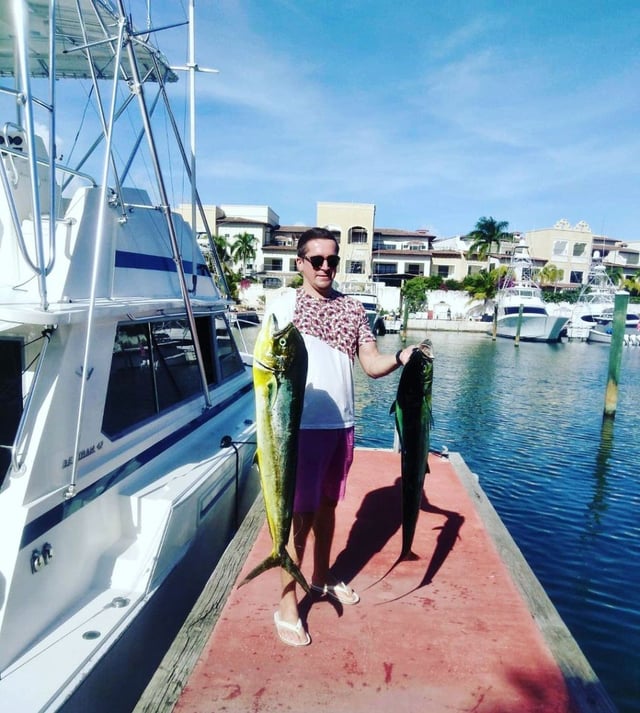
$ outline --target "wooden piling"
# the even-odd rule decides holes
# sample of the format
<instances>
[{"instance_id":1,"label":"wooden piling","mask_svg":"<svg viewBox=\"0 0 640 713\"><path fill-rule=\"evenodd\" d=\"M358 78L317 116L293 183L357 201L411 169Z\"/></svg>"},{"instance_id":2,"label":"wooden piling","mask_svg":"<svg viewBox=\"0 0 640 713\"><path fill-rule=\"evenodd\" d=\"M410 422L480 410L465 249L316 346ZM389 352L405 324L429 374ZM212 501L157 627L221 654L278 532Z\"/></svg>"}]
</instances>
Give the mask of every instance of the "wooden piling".
<instances>
[{"instance_id":1,"label":"wooden piling","mask_svg":"<svg viewBox=\"0 0 640 713\"><path fill-rule=\"evenodd\" d=\"M497 322L498 308L497 304L494 304L493 316L492 333L492 340L496 342L497 336Z\"/></svg>"},{"instance_id":2,"label":"wooden piling","mask_svg":"<svg viewBox=\"0 0 640 713\"><path fill-rule=\"evenodd\" d=\"M523 317L523 306L522 303L519 307L517 323L516 328L516 333L514 343L515 347L519 347L521 329Z\"/></svg>"},{"instance_id":3,"label":"wooden piling","mask_svg":"<svg viewBox=\"0 0 640 713\"><path fill-rule=\"evenodd\" d=\"M623 343L626 325L626 317L629 298L629 292L620 291L615 294L611 343L610 347L608 377L605 394L605 400L603 418L614 418L617 409L618 389Z\"/></svg>"}]
</instances>

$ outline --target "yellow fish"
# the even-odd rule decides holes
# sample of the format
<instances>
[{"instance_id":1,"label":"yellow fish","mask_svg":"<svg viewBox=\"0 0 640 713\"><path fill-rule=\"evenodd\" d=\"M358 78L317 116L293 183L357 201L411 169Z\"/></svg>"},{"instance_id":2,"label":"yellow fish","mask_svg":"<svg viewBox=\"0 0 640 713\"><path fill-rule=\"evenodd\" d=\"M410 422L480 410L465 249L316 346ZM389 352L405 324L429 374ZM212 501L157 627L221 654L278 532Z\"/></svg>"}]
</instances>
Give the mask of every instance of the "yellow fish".
<instances>
[{"instance_id":1,"label":"yellow fish","mask_svg":"<svg viewBox=\"0 0 640 713\"><path fill-rule=\"evenodd\" d=\"M286 549L289 538L293 513L298 447L298 434L303 406L307 369L307 353L303 338L297 328L291 322L279 331L276 318L269 314L261 328L254 349L253 376L256 405L257 439L257 451L262 493L264 498L267 520L273 546L271 554L245 577L240 586L270 568L281 566L309 593L308 583Z\"/></svg>"}]
</instances>

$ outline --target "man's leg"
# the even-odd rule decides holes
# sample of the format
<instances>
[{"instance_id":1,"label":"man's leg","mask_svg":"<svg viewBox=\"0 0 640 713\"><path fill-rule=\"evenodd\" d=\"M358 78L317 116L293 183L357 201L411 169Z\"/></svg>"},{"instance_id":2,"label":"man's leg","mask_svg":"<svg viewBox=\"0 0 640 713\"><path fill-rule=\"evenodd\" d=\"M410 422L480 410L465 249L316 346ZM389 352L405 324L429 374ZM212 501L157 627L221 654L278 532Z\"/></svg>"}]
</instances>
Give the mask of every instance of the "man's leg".
<instances>
[{"instance_id":1,"label":"man's leg","mask_svg":"<svg viewBox=\"0 0 640 713\"><path fill-rule=\"evenodd\" d=\"M313 523L314 513L294 513L292 524L292 530L289 545L289 550L295 563L300 567L302 562L307 539ZM289 624L295 625L299 619L298 604L296 589L296 582L283 567L281 573L282 592L279 607L280 620ZM282 628L279 632L281 636L294 643L303 640L303 636L299 636L296 632Z\"/></svg>"},{"instance_id":2,"label":"man's leg","mask_svg":"<svg viewBox=\"0 0 640 713\"><path fill-rule=\"evenodd\" d=\"M321 502L313 520L314 542L314 565L312 579L312 583L316 585L333 584L334 582L328 580L329 576L330 559L335 529L335 513L337 502L322 495Z\"/></svg>"}]
</instances>

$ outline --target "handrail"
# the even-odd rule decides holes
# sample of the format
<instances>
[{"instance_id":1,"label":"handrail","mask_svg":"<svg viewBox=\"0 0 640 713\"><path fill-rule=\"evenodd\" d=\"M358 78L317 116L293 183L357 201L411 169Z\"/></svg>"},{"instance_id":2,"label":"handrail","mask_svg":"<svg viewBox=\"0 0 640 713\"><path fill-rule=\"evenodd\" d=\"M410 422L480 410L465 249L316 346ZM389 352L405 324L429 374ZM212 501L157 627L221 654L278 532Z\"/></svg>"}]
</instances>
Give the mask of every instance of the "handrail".
<instances>
[{"instance_id":1,"label":"handrail","mask_svg":"<svg viewBox=\"0 0 640 713\"><path fill-rule=\"evenodd\" d=\"M53 266L51 258L48 264L44 270L32 260L24 236L21 223L12 194L13 194L7 169L4 161L0 160L0 179L7 198L7 203L16 235L18 247L25 261L33 272L37 275L48 275ZM80 179L85 180L94 188L98 185L91 175L59 165L54 169L68 173ZM25 152L11 148L5 143L2 149L2 154L11 154L13 163L13 157L23 161L28 160L28 156ZM36 164L48 168L49 164L45 159L36 159ZM55 247L50 241L49 249L52 253ZM53 217L53 205L49 214Z\"/></svg>"}]
</instances>

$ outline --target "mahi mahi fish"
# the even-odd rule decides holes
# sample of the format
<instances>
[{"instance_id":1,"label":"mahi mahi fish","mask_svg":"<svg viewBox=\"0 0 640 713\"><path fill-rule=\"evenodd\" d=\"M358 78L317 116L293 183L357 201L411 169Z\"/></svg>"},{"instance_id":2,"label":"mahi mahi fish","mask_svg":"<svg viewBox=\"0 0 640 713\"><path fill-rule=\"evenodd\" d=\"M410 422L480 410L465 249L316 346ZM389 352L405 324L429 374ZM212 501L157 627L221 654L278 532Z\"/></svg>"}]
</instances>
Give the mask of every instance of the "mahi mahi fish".
<instances>
[{"instance_id":1,"label":"mahi mahi fish","mask_svg":"<svg viewBox=\"0 0 640 713\"><path fill-rule=\"evenodd\" d=\"M298 434L302 411L307 371L307 353L303 338L292 322L279 331L277 321L273 315L269 315L259 333L254 349L253 376L256 404L257 440L257 451L262 493L264 498L267 520L273 546L271 554L248 574L240 586L270 568L281 566L309 593L309 585L287 550L292 521L296 474Z\"/></svg>"},{"instance_id":2,"label":"mahi mahi fish","mask_svg":"<svg viewBox=\"0 0 640 713\"><path fill-rule=\"evenodd\" d=\"M428 461L430 428L432 424L432 389L434 356L431 341L425 339L413 353L404 367L399 381L396 398L390 412L395 414L395 420L401 448L402 518L402 547L398 562L404 559L417 557L411 550L422 500L425 475L429 470Z\"/></svg>"}]
</instances>

